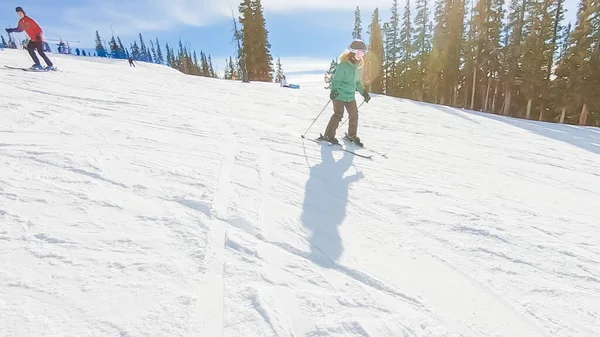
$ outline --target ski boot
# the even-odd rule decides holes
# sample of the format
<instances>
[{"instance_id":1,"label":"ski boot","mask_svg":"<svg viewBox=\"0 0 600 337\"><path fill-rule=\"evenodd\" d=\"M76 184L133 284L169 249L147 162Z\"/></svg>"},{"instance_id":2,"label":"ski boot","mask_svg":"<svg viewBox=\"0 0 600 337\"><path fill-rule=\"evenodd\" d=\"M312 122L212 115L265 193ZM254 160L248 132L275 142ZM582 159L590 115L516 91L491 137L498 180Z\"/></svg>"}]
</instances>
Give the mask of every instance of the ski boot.
<instances>
[{"instance_id":1,"label":"ski boot","mask_svg":"<svg viewBox=\"0 0 600 337\"><path fill-rule=\"evenodd\" d=\"M351 142L360 147L364 147L364 144L361 142L359 137L357 136L352 137L350 136L346 133L344 140Z\"/></svg>"},{"instance_id":2,"label":"ski boot","mask_svg":"<svg viewBox=\"0 0 600 337\"><path fill-rule=\"evenodd\" d=\"M331 144L335 145L339 144L338 140L334 137L330 137L324 136L321 134L320 135L317 139L318 140L330 142Z\"/></svg>"},{"instance_id":3,"label":"ski boot","mask_svg":"<svg viewBox=\"0 0 600 337\"><path fill-rule=\"evenodd\" d=\"M32 70L37 71L44 70L44 69L41 65L37 64L32 65L29 69Z\"/></svg>"},{"instance_id":4,"label":"ski boot","mask_svg":"<svg viewBox=\"0 0 600 337\"><path fill-rule=\"evenodd\" d=\"M48 67L44 68L44 70L49 71L56 71L57 69L53 66L46 66Z\"/></svg>"}]
</instances>

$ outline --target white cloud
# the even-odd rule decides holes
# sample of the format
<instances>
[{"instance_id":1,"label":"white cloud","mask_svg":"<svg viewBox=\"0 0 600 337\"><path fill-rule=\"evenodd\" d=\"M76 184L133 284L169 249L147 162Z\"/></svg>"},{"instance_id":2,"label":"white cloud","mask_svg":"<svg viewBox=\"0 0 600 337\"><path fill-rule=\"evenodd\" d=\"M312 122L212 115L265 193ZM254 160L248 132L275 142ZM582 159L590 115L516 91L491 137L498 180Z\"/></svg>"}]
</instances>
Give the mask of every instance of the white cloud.
<instances>
[{"instance_id":1,"label":"white cloud","mask_svg":"<svg viewBox=\"0 0 600 337\"><path fill-rule=\"evenodd\" d=\"M142 30L164 30L172 28L178 25L205 26L213 24L218 21L230 19L232 10L237 17L237 10L240 0L129 0L125 1L117 0L94 0L80 6L66 9L63 14L72 24L78 27L86 27L100 23L104 26L112 25L124 35ZM390 7L390 0L357 0L353 2L342 0L263 0L263 6L266 12L275 13L289 13L293 11L303 10L354 9L358 5L364 10L371 10L378 6L382 8Z\"/></svg>"}]
</instances>

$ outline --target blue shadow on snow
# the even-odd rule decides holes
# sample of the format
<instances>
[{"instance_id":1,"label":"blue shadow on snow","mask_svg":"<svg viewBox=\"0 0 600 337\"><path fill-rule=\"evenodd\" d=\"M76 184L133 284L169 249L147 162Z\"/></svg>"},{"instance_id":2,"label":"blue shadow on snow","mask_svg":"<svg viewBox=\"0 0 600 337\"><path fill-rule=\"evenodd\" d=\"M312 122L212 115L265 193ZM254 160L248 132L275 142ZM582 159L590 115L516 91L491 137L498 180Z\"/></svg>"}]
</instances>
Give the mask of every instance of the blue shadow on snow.
<instances>
[{"instance_id":1,"label":"blue shadow on snow","mask_svg":"<svg viewBox=\"0 0 600 337\"><path fill-rule=\"evenodd\" d=\"M349 184L363 178L361 171L349 177L343 177L347 170L352 166L354 155L345 152L341 160L335 161L333 155L333 148L323 144L321 151L322 162L310 168L310 176L305 187L305 197L303 205L303 212L301 219L304 227L311 231L310 237L311 251L311 260L320 265L329 268L335 265L343 251L343 247L339 228L346 216L346 209L348 201Z\"/></svg>"}]
</instances>

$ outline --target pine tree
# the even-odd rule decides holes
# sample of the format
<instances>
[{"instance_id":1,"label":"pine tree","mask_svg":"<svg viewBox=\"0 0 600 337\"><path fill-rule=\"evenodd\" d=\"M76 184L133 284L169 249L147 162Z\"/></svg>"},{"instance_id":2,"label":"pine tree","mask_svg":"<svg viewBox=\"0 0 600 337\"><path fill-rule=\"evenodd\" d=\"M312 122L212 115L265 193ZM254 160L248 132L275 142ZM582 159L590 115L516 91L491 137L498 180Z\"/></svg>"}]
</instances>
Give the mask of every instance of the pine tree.
<instances>
[{"instance_id":1,"label":"pine tree","mask_svg":"<svg viewBox=\"0 0 600 337\"><path fill-rule=\"evenodd\" d=\"M246 55L244 54L243 43L244 37L243 32L238 29L237 22L234 15L232 10L233 32L233 39L235 40L237 53L236 54L236 66L237 72L235 75L235 79L241 79L245 83L249 83L249 77L247 65L246 60ZM244 13L249 12L249 2L244 1L239 7L240 13ZM248 22L249 26L252 23ZM242 22L240 17L240 23ZM244 10L244 12L241 11Z\"/></svg>"},{"instance_id":2,"label":"pine tree","mask_svg":"<svg viewBox=\"0 0 600 337\"><path fill-rule=\"evenodd\" d=\"M369 92L379 94L383 94L384 85L383 87L384 73L383 65L384 59L384 51L382 31L379 15L379 10L377 7L374 11L371 24L369 26L369 36L370 34L369 48L370 52L367 56L366 65L366 82L369 86Z\"/></svg>"},{"instance_id":3,"label":"pine tree","mask_svg":"<svg viewBox=\"0 0 600 337\"><path fill-rule=\"evenodd\" d=\"M233 65L233 61L232 57L230 57L225 59L225 66L224 75L224 79L229 80L233 79L233 77L235 74L235 69Z\"/></svg>"},{"instance_id":4,"label":"pine tree","mask_svg":"<svg viewBox=\"0 0 600 337\"><path fill-rule=\"evenodd\" d=\"M433 45L428 70L427 85L433 90L433 101L438 102L443 105L446 104L455 105L458 91L460 57L463 49L462 48L464 28L465 4L464 0L437 0L435 10L435 17L436 25L433 40Z\"/></svg>"},{"instance_id":5,"label":"pine tree","mask_svg":"<svg viewBox=\"0 0 600 337\"><path fill-rule=\"evenodd\" d=\"M138 45L137 46L137 41L133 41L135 42L131 45L131 56L132 56L134 60L141 61L142 61L142 58L141 51Z\"/></svg>"},{"instance_id":6,"label":"pine tree","mask_svg":"<svg viewBox=\"0 0 600 337\"><path fill-rule=\"evenodd\" d=\"M225 60L225 65L224 74L223 78L226 80L230 80L232 78L232 74L233 72L231 68L230 67L229 60L227 57Z\"/></svg>"},{"instance_id":7,"label":"pine tree","mask_svg":"<svg viewBox=\"0 0 600 337\"><path fill-rule=\"evenodd\" d=\"M200 53L201 75L201 76L208 77L209 75L209 67L208 62L206 56L202 50Z\"/></svg>"},{"instance_id":8,"label":"pine tree","mask_svg":"<svg viewBox=\"0 0 600 337\"><path fill-rule=\"evenodd\" d=\"M140 47L140 60L142 61L149 62L149 53L141 33L139 33Z\"/></svg>"},{"instance_id":9,"label":"pine tree","mask_svg":"<svg viewBox=\"0 0 600 337\"><path fill-rule=\"evenodd\" d=\"M170 48L168 43L166 43L165 48L167 54L166 59L166 65L170 67L172 67L173 63L173 61L171 57Z\"/></svg>"},{"instance_id":10,"label":"pine tree","mask_svg":"<svg viewBox=\"0 0 600 337\"><path fill-rule=\"evenodd\" d=\"M114 58L122 58L120 53L120 49L116 40L114 36L112 36L109 44L111 53Z\"/></svg>"},{"instance_id":11,"label":"pine tree","mask_svg":"<svg viewBox=\"0 0 600 337\"><path fill-rule=\"evenodd\" d=\"M506 85L504 101L503 114L507 116L510 115L513 107L512 100L513 94L520 85L522 78L523 37L523 31L525 20L525 14L527 7L527 0L511 0L509 11L507 30L509 36L509 43L506 49L507 57L505 87Z\"/></svg>"},{"instance_id":12,"label":"pine tree","mask_svg":"<svg viewBox=\"0 0 600 337\"><path fill-rule=\"evenodd\" d=\"M396 72L396 67L399 61L400 45L399 33L400 27L400 19L398 11L398 0L393 0L392 5L390 23L385 23L383 29L385 36L385 40L384 44L385 52L384 73L385 73L384 81L385 93L389 96L398 96L398 80Z\"/></svg>"},{"instance_id":13,"label":"pine tree","mask_svg":"<svg viewBox=\"0 0 600 337\"><path fill-rule=\"evenodd\" d=\"M273 59L270 53L271 46L268 40L268 31L266 27L261 0L243 0L239 7L241 15L240 20L242 27L241 33L242 39L242 54L245 58L245 63L250 80L254 80L268 82L272 82L273 67L272 63Z\"/></svg>"},{"instance_id":14,"label":"pine tree","mask_svg":"<svg viewBox=\"0 0 600 337\"><path fill-rule=\"evenodd\" d=\"M325 81L327 84L325 88L326 89L330 89L331 87L331 81L332 81L335 74L336 69L338 64L337 59L333 59L330 65L330 67L328 71L326 72L325 77Z\"/></svg>"},{"instance_id":15,"label":"pine tree","mask_svg":"<svg viewBox=\"0 0 600 337\"><path fill-rule=\"evenodd\" d=\"M96 50L97 56L102 57L106 57L107 53L107 52L104 46L101 38L98 31L96 29Z\"/></svg>"},{"instance_id":16,"label":"pine tree","mask_svg":"<svg viewBox=\"0 0 600 337\"><path fill-rule=\"evenodd\" d=\"M157 60L157 55L153 40L150 40L151 48L151 54L153 61L154 62L158 63Z\"/></svg>"},{"instance_id":17,"label":"pine tree","mask_svg":"<svg viewBox=\"0 0 600 337\"><path fill-rule=\"evenodd\" d=\"M179 48L177 54L176 61L177 59L177 69L183 73L186 74L188 73L186 56L182 41L181 42L181 38L178 42L178 46Z\"/></svg>"},{"instance_id":18,"label":"pine tree","mask_svg":"<svg viewBox=\"0 0 600 337\"><path fill-rule=\"evenodd\" d=\"M361 13L359 7L360 6L357 6L355 12L355 18L354 29L352 35L353 39L362 39L362 26Z\"/></svg>"},{"instance_id":19,"label":"pine tree","mask_svg":"<svg viewBox=\"0 0 600 337\"><path fill-rule=\"evenodd\" d=\"M123 56L124 58L128 58L128 53L127 49L123 46L122 42L119 36L117 36L117 40L118 44L120 50L123 51Z\"/></svg>"},{"instance_id":20,"label":"pine tree","mask_svg":"<svg viewBox=\"0 0 600 337\"><path fill-rule=\"evenodd\" d=\"M275 77L274 79L275 83L281 83L281 82L283 78L284 74L280 58L278 58L277 61L276 66L276 70Z\"/></svg>"},{"instance_id":21,"label":"pine tree","mask_svg":"<svg viewBox=\"0 0 600 337\"><path fill-rule=\"evenodd\" d=\"M467 75L472 66L471 81L471 103L470 108L487 111L489 107L490 95L491 90L498 85L498 78L500 74L502 20L504 16L503 8L504 0L478 0L476 5L472 13L471 24L466 49L466 53L468 60L465 72ZM466 85L470 84L465 82Z\"/></svg>"},{"instance_id":22,"label":"pine tree","mask_svg":"<svg viewBox=\"0 0 600 337\"><path fill-rule=\"evenodd\" d=\"M562 62L566 56L568 50L569 44L569 39L571 32L572 27L570 21L564 28L561 35L561 41L559 55L559 62Z\"/></svg>"},{"instance_id":23,"label":"pine tree","mask_svg":"<svg viewBox=\"0 0 600 337\"><path fill-rule=\"evenodd\" d=\"M414 90L414 99L423 100L426 92L425 81L427 65L431 49L431 33L429 23L429 15L428 0L417 0L416 5L416 10L417 12L414 23L415 28L413 38L413 50L415 53Z\"/></svg>"},{"instance_id":24,"label":"pine tree","mask_svg":"<svg viewBox=\"0 0 600 337\"><path fill-rule=\"evenodd\" d=\"M209 73L209 77L214 78L216 78L217 77L213 66L212 59L211 55L209 53L208 58L208 63Z\"/></svg>"},{"instance_id":25,"label":"pine tree","mask_svg":"<svg viewBox=\"0 0 600 337\"><path fill-rule=\"evenodd\" d=\"M527 14L525 25L525 37L524 44L522 92L527 100L527 109L525 118L530 119L533 105L535 102L537 107L543 108L543 100L547 92L550 82L548 66L550 66L548 61L552 59L552 50L551 43L553 28L553 17L552 2L544 0L530 0L530 8Z\"/></svg>"},{"instance_id":26,"label":"pine tree","mask_svg":"<svg viewBox=\"0 0 600 337\"><path fill-rule=\"evenodd\" d=\"M598 39L600 39L597 23L599 19L597 15L600 10L598 1L592 0L581 0L576 25L570 36L570 44L563 62L557 69L556 73L559 80L563 82L566 92L563 98L563 102L567 102L580 110L579 119L578 123L581 125L587 125L587 120L589 116L590 105L594 100L594 96L598 94L598 88L593 86L598 84L597 79L598 75L592 72L593 66L598 66L597 62L599 50Z\"/></svg>"},{"instance_id":27,"label":"pine tree","mask_svg":"<svg viewBox=\"0 0 600 337\"><path fill-rule=\"evenodd\" d=\"M399 35L400 53L399 62L396 67L396 74L399 86L397 94L402 97L411 98L413 97L411 90L412 90L411 80L412 80L410 72L412 65L412 56L413 52L412 47L412 36L414 32L412 28L410 8L410 0L406 0L404 11L402 24Z\"/></svg>"},{"instance_id":28,"label":"pine tree","mask_svg":"<svg viewBox=\"0 0 600 337\"><path fill-rule=\"evenodd\" d=\"M156 63L160 64L164 64L165 61L163 55L158 38L156 39L157 53Z\"/></svg>"}]
</instances>

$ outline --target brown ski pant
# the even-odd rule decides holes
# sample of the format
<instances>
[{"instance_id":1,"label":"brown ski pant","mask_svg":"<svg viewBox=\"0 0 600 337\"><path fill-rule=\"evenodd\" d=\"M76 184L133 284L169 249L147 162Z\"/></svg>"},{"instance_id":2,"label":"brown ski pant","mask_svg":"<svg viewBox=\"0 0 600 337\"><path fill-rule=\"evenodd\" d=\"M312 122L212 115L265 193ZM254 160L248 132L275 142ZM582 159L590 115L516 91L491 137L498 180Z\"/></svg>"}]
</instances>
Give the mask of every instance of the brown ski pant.
<instances>
[{"instance_id":1,"label":"brown ski pant","mask_svg":"<svg viewBox=\"0 0 600 337\"><path fill-rule=\"evenodd\" d=\"M338 100L334 100L333 105L334 113L330 119L325 132L325 136L330 137L335 137L337 128L342 120L344 115L344 109L348 112L349 116L348 127L348 135L351 137L355 137L357 134L358 120L358 110L357 106L356 101L346 102Z\"/></svg>"}]
</instances>

